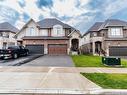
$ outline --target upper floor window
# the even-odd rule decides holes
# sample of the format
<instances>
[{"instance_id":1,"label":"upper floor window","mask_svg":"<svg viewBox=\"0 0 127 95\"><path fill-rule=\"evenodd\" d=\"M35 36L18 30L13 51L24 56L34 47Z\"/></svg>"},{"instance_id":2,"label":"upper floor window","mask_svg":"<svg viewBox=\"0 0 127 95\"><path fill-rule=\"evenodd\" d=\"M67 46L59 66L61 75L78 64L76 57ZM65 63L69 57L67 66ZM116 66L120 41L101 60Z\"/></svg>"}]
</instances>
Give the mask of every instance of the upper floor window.
<instances>
[{"instance_id":1,"label":"upper floor window","mask_svg":"<svg viewBox=\"0 0 127 95\"><path fill-rule=\"evenodd\" d=\"M34 27L30 27L29 30L30 36L35 36L35 31Z\"/></svg>"},{"instance_id":2,"label":"upper floor window","mask_svg":"<svg viewBox=\"0 0 127 95\"><path fill-rule=\"evenodd\" d=\"M8 38L9 38L9 33L7 32L3 32L2 35L3 37Z\"/></svg>"},{"instance_id":3,"label":"upper floor window","mask_svg":"<svg viewBox=\"0 0 127 95\"><path fill-rule=\"evenodd\" d=\"M119 37L123 37L123 33L122 28L110 28L108 33L108 37L119 38Z\"/></svg>"},{"instance_id":4,"label":"upper floor window","mask_svg":"<svg viewBox=\"0 0 127 95\"><path fill-rule=\"evenodd\" d=\"M48 36L48 29L41 29L40 32L40 36Z\"/></svg>"},{"instance_id":5,"label":"upper floor window","mask_svg":"<svg viewBox=\"0 0 127 95\"><path fill-rule=\"evenodd\" d=\"M56 25L53 27L53 31L52 35L55 36L64 36L63 29L64 28L60 25Z\"/></svg>"},{"instance_id":6,"label":"upper floor window","mask_svg":"<svg viewBox=\"0 0 127 95\"><path fill-rule=\"evenodd\" d=\"M96 37L97 35L96 31L95 33L94 31L93 36Z\"/></svg>"}]
</instances>

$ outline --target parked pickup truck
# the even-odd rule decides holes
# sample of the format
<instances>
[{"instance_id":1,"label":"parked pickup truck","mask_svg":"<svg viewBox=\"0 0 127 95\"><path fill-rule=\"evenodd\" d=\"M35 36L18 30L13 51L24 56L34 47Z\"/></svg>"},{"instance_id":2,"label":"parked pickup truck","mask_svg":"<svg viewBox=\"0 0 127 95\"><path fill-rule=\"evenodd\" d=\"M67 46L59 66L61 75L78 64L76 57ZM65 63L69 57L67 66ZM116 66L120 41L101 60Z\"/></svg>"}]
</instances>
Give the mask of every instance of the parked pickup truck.
<instances>
[{"instance_id":1,"label":"parked pickup truck","mask_svg":"<svg viewBox=\"0 0 127 95\"><path fill-rule=\"evenodd\" d=\"M10 58L14 58L15 59L21 56L27 56L29 54L29 50L27 48L26 50L24 46L11 46L9 47L7 48L9 49L1 49L0 52L0 58L5 59Z\"/></svg>"}]
</instances>

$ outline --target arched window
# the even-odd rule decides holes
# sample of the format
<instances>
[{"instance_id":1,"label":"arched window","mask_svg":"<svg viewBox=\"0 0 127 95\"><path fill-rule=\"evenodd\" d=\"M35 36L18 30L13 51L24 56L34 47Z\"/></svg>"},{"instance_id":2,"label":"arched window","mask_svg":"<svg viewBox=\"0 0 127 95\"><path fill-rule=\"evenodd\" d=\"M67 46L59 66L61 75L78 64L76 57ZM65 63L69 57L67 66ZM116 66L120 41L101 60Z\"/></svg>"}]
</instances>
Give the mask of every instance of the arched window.
<instances>
[{"instance_id":1,"label":"arched window","mask_svg":"<svg viewBox=\"0 0 127 95\"><path fill-rule=\"evenodd\" d=\"M63 27L60 25L56 25L54 26L53 27L53 31L52 36L64 36Z\"/></svg>"}]
</instances>

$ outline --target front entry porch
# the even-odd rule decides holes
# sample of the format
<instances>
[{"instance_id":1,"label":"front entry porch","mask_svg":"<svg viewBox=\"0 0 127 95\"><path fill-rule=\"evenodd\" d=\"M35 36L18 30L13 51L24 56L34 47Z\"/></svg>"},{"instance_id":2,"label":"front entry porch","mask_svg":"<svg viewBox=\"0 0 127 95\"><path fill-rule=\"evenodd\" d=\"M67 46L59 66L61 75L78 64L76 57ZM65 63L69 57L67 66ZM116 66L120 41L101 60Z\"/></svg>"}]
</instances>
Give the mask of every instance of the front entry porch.
<instances>
[{"instance_id":1,"label":"front entry porch","mask_svg":"<svg viewBox=\"0 0 127 95\"><path fill-rule=\"evenodd\" d=\"M71 40L71 50L72 54L78 54L79 52L79 39L75 39L77 38Z\"/></svg>"},{"instance_id":2,"label":"front entry porch","mask_svg":"<svg viewBox=\"0 0 127 95\"><path fill-rule=\"evenodd\" d=\"M100 55L98 56L103 55L104 55L105 57L106 53L103 49L102 46L102 42L100 41L95 41L97 42L93 42L91 43L92 51L93 55Z\"/></svg>"}]
</instances>

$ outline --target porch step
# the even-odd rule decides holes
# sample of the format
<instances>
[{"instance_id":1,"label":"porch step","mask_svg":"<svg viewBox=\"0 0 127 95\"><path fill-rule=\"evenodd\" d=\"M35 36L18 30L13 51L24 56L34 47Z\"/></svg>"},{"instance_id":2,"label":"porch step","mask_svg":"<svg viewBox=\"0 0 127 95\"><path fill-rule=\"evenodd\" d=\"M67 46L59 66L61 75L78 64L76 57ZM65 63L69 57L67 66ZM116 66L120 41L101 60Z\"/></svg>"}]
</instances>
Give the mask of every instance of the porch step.
<instances>
[{"instance_id":1,"label":"porch step","mask_svg":"<svg viewBox=\"0 0 127 95\"><path fill-rule=\"evenodd\" d=\"M73 51L72 50L71 55L78 55L78 52L77 51Z\"/></svg>"}]
</instances>

